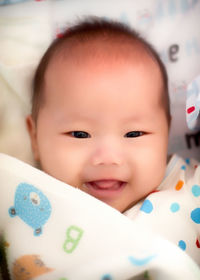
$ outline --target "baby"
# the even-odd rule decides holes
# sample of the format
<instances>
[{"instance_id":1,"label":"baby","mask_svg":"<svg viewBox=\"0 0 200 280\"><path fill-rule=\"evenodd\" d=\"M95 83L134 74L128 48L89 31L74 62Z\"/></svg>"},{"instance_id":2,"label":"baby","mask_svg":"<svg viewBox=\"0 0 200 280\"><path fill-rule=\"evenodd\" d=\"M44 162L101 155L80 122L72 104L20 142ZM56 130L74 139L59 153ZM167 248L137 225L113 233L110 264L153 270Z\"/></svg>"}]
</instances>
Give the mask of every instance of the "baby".
<instances>
[{"instance_id":1,"label":"baby","mask_svg":"<svg viewBox=\"0 0 200 280\"><path fill-rule=\"evenodd\" d=\"M101 21L85 22L67 31L62 38L55 41L45 54L39 65L35 76L32 115L27 118L28 128L31 138L35 159L39 161L43 170L53 176L94 196L122 212L129 208L156 188L161 182L165 173L167 157L168 134L170 119L166 73L160 60L150 46L142 40L132 31L126 30L122 25Z\"/></svg>"},{"instance_id":2,"label":"baby","mask_svg":"<svg viewBox=\"0 0 200 280\"><path fill-rule=\"evenodd\" d=\"M145 223L187 252L198 263L200 259L200 203L199 199L200 171L196 162L187 162L175 155L169 160L167 155L170 115L167 74L164 65L153 48L134 31L119 23L96 18L90 18L68 29L61 38L54 41L44 55L37 69L34 79L32 113L27 118L27 125L31 140L35 160L39 162L42 170L54 177L95 197L140 223Z\"/></svg>"}]
</instances>

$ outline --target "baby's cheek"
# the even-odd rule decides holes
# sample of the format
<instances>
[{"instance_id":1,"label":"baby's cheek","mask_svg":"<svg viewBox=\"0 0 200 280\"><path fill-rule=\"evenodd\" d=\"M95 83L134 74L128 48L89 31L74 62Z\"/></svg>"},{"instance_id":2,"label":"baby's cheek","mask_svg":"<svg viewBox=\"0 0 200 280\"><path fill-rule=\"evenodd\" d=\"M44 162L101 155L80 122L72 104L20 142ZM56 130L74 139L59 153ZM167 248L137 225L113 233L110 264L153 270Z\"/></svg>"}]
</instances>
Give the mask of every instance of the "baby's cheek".
<instances>
[{"instance_id":1,"label":"baby's cheek","mask_svg":"<svg viewBox=\"0 0 200 280\"><path fill-rule=\"evenodd\" d=\"M84 167L84 163L83 158L75 153L71 153L69 152L58 162L56 167L55 167L57 170L57 175L58 179L62 180L66 183L70 185L75 187L79 187L81 183L81 174ZM58 171L58 167L59 165L59 169Z\"/></svg>"},{"instance_id":2,"label":"baby's cheek","mask_svg":"<svg viewBox=\"0 0 200 280\"><path fill-rule=\"evenodd\" d=\"M164 158L165 157L160 157L156 152L155 154L152 150L148 153L146 152L145 154L141 155L137 168L135 169L135 173L134 173L138 180L138 184L141 186L141 190L144 192L143 194L147 193L151 191L157 187L161 182L164 176L165 172L166 164Z\"/></svg>"}]
</instances>

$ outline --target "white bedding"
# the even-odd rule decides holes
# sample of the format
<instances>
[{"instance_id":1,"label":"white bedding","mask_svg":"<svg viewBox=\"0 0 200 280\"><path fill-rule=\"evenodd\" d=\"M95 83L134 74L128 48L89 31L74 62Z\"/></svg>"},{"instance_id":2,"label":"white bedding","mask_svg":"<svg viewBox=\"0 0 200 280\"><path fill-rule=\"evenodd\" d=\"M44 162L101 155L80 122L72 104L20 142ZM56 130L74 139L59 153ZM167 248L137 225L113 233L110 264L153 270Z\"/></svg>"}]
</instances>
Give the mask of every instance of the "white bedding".
<instances>
[{"instance_id":1,"label":"white bedding","mask_svg":"<svg viewBox=\"0 0 200 280\"><path fill-rule=\"evenodd\" d=\"M160 236L152 232L146 226L139 226L119 212L91 196L60 181L16 159L0 153L0 178L1 182L0 195L1 199L0 210L0 236L5 247L9 271L13 279L18 280L33 279L54 280L59 279L66 280L124 280L131 279L178 280L196 280L200 279L200 270L185 252Z\"/></svg>"}]
</instances>

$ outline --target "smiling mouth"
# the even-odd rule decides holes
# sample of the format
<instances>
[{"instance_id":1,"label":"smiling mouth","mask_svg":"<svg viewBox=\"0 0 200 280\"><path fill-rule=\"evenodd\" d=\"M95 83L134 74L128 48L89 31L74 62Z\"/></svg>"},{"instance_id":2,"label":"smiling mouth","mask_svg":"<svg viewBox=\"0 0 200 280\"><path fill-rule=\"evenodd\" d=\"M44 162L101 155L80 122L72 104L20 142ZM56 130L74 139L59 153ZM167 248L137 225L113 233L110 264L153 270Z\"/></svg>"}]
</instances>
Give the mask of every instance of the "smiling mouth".
<instances>
[{"instance_id":1,"label":"smiling mouth","mask_svg":"<svg viewBox=\"0 0 200 280\"><path fill-rule=\"evenodd\" d=\"M108 179L110 180L101 180L91 181L84 184L86 187L88 191L88 193L98 198L111 198L121 193L121 192L124 188L126 184L127 183L122 181L116 180L112 180Z\"/></svg>"},{"instance_id":2,"label":"smiling mouth","mask_svg":"<svg viewBox=\"0 0 200 280\"><path fill-rule=\"evenodd\" d=\"M108 190L112 189L114 190L120 188L123 183L122 181L114 180L99 180L90 182L89 183L93 188L98 189Z\"/></svg>"}]
</instances>

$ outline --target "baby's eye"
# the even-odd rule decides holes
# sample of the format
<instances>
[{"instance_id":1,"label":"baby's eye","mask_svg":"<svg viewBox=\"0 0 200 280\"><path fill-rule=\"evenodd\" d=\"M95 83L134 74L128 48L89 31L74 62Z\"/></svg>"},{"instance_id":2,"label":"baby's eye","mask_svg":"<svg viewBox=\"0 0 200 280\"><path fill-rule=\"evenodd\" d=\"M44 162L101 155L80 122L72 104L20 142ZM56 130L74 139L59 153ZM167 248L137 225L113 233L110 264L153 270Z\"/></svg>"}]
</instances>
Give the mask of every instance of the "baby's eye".
<instances>
[{"instance_id":1,"label":"baby's eye","mask_svg":"<svg viewBox=\"0 0 200 280\"><path fill-rule=\"evenodd\" d=\"M90 138L91 137L87 132L81 131L73 131L69 133L70 135L76 138Z\"/></svg>"},{"instance_id":2,"label":"baby's eye","mask_svg":"<svg viewBox=\"0 0 200 280\"><path fill-rule=\"evenodd\" d=\"M140 131L132 131L127 133L126 132L125 137L138 137L144 135L144 132Z\"/></svg>"}]
</instances>

